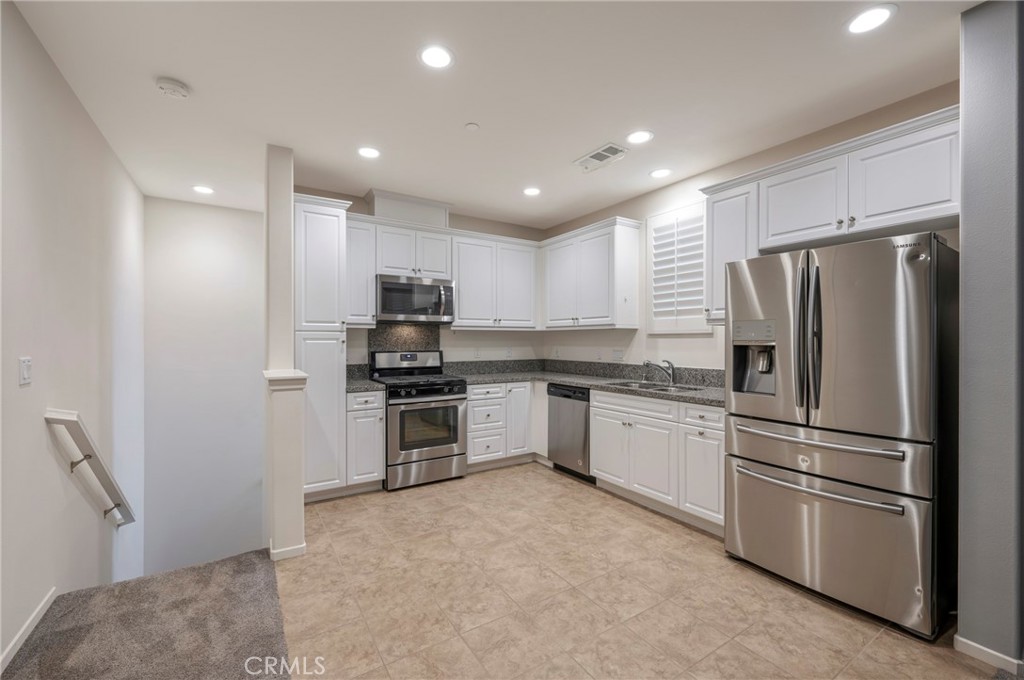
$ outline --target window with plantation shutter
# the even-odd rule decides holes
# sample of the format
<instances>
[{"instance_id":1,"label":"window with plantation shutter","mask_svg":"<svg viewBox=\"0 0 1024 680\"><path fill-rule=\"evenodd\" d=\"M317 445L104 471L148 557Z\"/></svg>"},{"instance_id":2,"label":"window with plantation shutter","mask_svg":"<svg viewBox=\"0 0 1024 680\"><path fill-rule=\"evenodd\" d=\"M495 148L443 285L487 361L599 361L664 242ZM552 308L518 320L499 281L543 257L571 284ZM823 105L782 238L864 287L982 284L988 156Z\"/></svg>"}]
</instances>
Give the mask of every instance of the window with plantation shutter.
<instances>
[{"instance_id":1,"label":"window with plantation shutter","mask_svg":"<svg viewBox=\"0 0 1024 680\"><path fill-rule=\"evenodd\" d=\"M647 219L649 292L649 333L667 333L708 332L704 309L704 203L700 202Z\"/></svg>"}]
</instances>

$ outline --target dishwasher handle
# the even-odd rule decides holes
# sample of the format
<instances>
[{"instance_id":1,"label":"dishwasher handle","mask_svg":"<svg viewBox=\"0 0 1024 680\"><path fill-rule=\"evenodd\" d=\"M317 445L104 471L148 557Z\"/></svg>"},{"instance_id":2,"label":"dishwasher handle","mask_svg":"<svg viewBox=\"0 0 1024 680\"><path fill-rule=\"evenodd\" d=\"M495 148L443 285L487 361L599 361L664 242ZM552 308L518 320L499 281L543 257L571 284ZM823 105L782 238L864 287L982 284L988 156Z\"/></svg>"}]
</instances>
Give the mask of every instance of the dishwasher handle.
<instances>
[{"instance_id":1,"label":"dishwasher handle","mask_svg":"<svg viewBox=\"0 0 1024 680\"><path fill-rule=\"evenodd\" d=\"M590 398L590 389L556 384L548 384L547 391L548 396L575 400L580 401L589 402Z\"/></svg>"}]
</instances>

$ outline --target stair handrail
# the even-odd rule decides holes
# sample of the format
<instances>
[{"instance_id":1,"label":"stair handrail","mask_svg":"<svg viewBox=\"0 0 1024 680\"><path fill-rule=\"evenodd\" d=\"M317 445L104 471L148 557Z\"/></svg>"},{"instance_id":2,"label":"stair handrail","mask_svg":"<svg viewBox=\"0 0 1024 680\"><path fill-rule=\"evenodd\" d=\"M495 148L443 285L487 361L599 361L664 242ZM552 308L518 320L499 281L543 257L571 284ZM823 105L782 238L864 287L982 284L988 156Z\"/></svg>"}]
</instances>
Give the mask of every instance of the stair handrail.
<instances>
[{"instance_id":1,"label":"stair handrail","mask_svg":"<svg viewBox=\"0 0 1024 680\"><path fill-rule=\"evenodd\" d=\"M120 519L115 526L119 527L134 522L135 515L123 492L104 461L78 412L58 409L47 409L44 417L48 424L64 427L82 455L81 459L71 461L70 470L72 475L80 464L86 463L93 473L111 502L111 507L103 511L104 518L117 509Z\"/></svg>"}]
</instances>

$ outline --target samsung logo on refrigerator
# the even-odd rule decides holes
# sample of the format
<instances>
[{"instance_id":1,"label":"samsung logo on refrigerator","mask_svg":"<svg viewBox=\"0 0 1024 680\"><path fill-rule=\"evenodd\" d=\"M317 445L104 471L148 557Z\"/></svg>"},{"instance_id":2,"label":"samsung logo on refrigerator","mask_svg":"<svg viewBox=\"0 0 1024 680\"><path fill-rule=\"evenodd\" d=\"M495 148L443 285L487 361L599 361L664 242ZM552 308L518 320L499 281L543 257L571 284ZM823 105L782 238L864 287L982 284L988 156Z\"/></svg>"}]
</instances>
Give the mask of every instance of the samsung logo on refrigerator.
<instances>
[{"instance_id":1,"label":"samsung logo on refrigerator","mask_svg":"<svg viewBox=\"0 0 1024 680\"><path fill-rule=\"evenodd\" d=\"M923 245L919 242L912 242L914 243L898 244L893 244L893 249L901 249L913 247Z\"/></svg>"}]
</instances>

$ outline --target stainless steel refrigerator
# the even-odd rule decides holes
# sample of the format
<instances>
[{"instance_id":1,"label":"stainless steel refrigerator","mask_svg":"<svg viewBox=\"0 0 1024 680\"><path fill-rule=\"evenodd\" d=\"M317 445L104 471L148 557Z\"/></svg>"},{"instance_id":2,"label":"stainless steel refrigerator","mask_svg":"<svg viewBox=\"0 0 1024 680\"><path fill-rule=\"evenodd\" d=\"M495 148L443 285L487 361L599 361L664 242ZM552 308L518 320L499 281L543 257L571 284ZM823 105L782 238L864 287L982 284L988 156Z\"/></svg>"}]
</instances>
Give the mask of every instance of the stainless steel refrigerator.
<instances>
[{"instance_id":1,"label":"stainless steel refrigerator","mask_svg":"<svg viewBox=\"0 0 1024 680\"><path fill-rule=\"evenodd\" d=\"M924 233L759 257L727 265L726 359L726 510L725 545L727 552L821 593L894 622L921 636L934 638L955 599L956 557L958 254L934 233Z\"/></svg>"}]
</instances>

